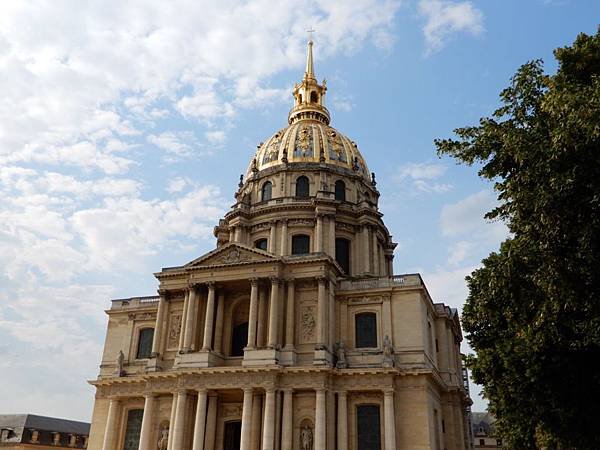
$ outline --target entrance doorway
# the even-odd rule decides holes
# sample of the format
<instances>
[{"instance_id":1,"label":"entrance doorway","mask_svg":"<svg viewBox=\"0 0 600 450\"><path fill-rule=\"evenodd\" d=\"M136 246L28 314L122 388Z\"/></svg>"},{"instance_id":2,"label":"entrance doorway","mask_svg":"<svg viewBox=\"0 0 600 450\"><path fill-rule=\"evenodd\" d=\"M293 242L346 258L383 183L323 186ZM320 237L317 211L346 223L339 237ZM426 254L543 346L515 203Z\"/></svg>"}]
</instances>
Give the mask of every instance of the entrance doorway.
<instances>
[{"instance_id":1,"label":"entrance doorway","mask_svg":"<svg viewBox=\"0 0 600 450\"><path fill-rule=\"evenodd\" d=\"M241 432L241 421L230 421L225 423L224 436L224 450L240 450Z\"/></svg>"}]
</instances>

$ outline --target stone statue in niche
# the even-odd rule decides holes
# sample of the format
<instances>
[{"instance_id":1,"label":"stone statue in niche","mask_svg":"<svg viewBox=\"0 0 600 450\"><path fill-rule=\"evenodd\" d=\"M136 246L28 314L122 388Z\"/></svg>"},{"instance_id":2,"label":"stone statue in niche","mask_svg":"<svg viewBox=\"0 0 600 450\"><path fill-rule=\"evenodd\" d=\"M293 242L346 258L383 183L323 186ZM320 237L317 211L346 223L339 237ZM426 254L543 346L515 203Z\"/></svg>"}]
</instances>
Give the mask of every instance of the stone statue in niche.
<instances>
[{"instance_id":1,"label":"stone statue in niche","mask_svg":"<svg viewBox=\"0 0 600 450\"><path fill-rule=\"evenodd\" d=\"M125 373L124 368L124 354L122 350L120 350L116 360L116 366L115 375L119 377L123 377Z\"/></svg>"},{"instance_id":2,"label":"stone statue in niche","mask_svg":"<svg viewBox=\"0 0 600 450\"><path fill-rule=\"evenodd\" d=\"M167 448L168 443L169 429L167 425L163 425L159 432L159 436L160 436L157 444L158 450L166 450Z\"/></svg>"},{"instance_id":3,"label":"stone statue in niche","mask_svg":"<svg viewBox=\"0 0 600 450\"><path fill-rule=\"evenodd\" d=\"M305 425L302 429L300 435L300 444L301 450L312 450L313 448L313 436L312 429L307 425Z\"/></svg>"},{"instance_id":4,"label":"stone statue in niche","mask_svg":"<svg viewBox=\"0 0 600 450\"><path fill-rule=\"evenodd\" d=\"M337 357L336 368L341 369L347 368L346 353L345 346L342 340L337 345L337 350L336 355Z\"/></svg>"},{"instance_id":5,"label":"stone statue in niche","mask_svg":"<svg viewBox=\"0 0 600 450\"><path fill-rule=\"evenodd\" d=\"M393 349L392 346L391 341L388 335L385 335L383 342L383 360L382 365L387 368L394 367Z\"/></svg>"}]
</instances>

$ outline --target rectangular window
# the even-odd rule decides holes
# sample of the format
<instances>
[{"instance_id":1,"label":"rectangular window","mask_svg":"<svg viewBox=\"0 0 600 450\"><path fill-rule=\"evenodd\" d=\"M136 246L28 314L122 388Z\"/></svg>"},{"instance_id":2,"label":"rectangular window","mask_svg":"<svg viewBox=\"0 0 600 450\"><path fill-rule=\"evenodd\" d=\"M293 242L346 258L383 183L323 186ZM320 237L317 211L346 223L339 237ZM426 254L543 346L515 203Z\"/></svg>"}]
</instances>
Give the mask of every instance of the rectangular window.
<instances>
[{"instance_id":1,"label":"rectangular window","mask_svg":"<svg viewBox=\"0 0 600 450\"><path fill-rule=\"evenodd\" d=\"M350 275L350 241L346 239L340 238L336 238L335 243L335 253L336 261L344 271L346 275Z\"/></svg>"},{"instance_id":2,"label":"rectangular window","mask_svg":"<svg viewBox=\"0 0 600 450\"><path fill-rule=\"evenodd\" d=\"M127 424L124 443L124 450L138 450L140 437L141 427L143 415L143 409L136 409L128 411Z\"/></svg>"},{"instance_id":3,"label":"rectangular window","mask_svg":"<svg viewBox=\"0 0 600 450\"><path fill-rule=\"evenodd\" d=\"M377 321L375 313L361 313L355 315L355 348L377 348Z\"/></svg>"},{"instance_id":4,"label":"rectangular window","mask_svg":"<svg viewBox=\"0 0 600 450\"><path fill-rule=\"evenodd\" d=\"M357 431L358 443L357 448L361 450L381 450L380 419L379 405L357 405Z\"/></svg>"},{"instance_id":5,"label":"rectangular window","mask_svg":"<svg viewBox=\"0 0 600 450\"><path fill-rule=\"evenodd\" d=\"M310 253L310 237L307 235L297 235L292 237L292 255L301 254L306 254Z\"/></svg>"},{"instance_id":6,"label":"rectangular window","mask_svg":"<svg viewBox=\"0 0 600 450\"><path fill-rule=\"evenodd\" d=\"M139 335L139 339L137 352L136 357L138 359L150 358L152 350L152 344L154 333L154 329L150 328L140 329Z\"/></svg>"}]
</instances>

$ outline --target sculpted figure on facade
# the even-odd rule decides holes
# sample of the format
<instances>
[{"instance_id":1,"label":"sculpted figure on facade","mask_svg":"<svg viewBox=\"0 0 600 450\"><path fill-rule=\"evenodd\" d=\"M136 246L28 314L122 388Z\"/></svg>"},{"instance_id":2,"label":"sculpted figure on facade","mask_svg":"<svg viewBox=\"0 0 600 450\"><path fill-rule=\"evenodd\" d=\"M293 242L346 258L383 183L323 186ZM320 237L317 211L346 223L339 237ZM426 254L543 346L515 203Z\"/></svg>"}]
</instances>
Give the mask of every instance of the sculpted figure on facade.
<instances>
[{"instance_id":1,"label":"sculpted figure on facade","mask_svg":"<svg viewBox=\"0 0 600 450\"><path fill-rule=\"evenodd\" d=\"M344 345L343 341L341 341L337 343L337 350L336 355L337 357L336 368L341 369L347 368L346 353L345 345Z\"/></svg>"},{"instance_id":2,"label":"sculpted figure on facade","mask_svg":"<svg viewBox=\"0 0 600 450\"><path fill-rule=\"evenodd\" d=\"M383 342L383 364L382 362L383 367L394 367L394 363L393 350L392 346L391 341L388 335L385 335Z\"/></svg>"},{"instance_id":3,"label":"sculpted figure on facade","mask_svg":"<svg viewBox=\"0 0 600 450\"><path fill-rule=\"evenodd\" d=\"M312 450L313 448L313 433L311 428L307 425L305 425L302 429L300 435L300 444L301 450Z\"/></svg>"},{"instance_id":4,"label":"sculpted figure on facade","mask_svg":"<svg viewBox=\"0 0 600 450\"><path fill-rule=\"evenodd\" d=\"M122 350L120 350L117 357L116 362L116 366L115 375L119 377L123 376L124 374L124 354Z\"/></svg>"},{"instance_id":5,"label":"sculpted figure on facade","mask_svg":"<svg viewBox=\"0 0 600 450\"><path fill-rule=\"evenodd\" d=\"M158 450L166 450L167 448L168 442L169 430L168 426L164 425L163 426L160 430L160 436L157 444Z\"/></svg>"}]
</instances>

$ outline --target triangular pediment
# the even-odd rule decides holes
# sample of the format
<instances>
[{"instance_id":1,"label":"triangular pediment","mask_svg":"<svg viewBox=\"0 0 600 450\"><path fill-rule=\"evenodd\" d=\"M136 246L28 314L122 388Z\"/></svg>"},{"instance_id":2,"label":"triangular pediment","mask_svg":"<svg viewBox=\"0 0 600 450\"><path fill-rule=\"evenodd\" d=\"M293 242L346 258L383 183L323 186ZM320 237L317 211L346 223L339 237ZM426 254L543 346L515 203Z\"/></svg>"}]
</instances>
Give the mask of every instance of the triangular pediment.
<instances>
[{"instance_id":1,"label":"triangular pediment","mask_svg":"<svg viewBox=\"0 0 600 450\"><path fill-rule=\"evenodd\" d=\"M222 265L231 265L244 264L256 262L265 262L278 260L279 258L265 251L237 243L228 243L192 261L184 266L186 268Z\"/></svg>"}]
</instances>

